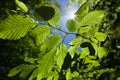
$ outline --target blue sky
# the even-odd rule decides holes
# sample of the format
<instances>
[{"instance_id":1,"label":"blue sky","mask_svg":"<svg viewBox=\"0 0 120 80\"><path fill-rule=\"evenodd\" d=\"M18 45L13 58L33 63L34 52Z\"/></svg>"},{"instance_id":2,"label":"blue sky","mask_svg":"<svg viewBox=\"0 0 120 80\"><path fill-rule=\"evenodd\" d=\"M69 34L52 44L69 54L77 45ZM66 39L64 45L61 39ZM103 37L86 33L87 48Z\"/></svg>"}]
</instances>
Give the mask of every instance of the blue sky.
<instances>
[{"instance_id":1,"label":"blue sky","mask_svg":"<svg viewBox=\"0 0 120 80\"><path fill-rule=\"evenodd\" d=\"M71 15L75 13L77 11L78 7L78 6L79 5L75 4L70 7L67 7L68 1L69 0L58 0L58 2L60 5L62 10L60 10L61 17L60 24L59 22L58 26L63 26L62 30L69 32L67 28L66 27L66 21L71 18ZM64 43L68 45L71 40L76 36L74 35L68 34L70 35L67 35L64 41ZM61 34L60 31L59 33Z\"/></svg>"}]
</instances>

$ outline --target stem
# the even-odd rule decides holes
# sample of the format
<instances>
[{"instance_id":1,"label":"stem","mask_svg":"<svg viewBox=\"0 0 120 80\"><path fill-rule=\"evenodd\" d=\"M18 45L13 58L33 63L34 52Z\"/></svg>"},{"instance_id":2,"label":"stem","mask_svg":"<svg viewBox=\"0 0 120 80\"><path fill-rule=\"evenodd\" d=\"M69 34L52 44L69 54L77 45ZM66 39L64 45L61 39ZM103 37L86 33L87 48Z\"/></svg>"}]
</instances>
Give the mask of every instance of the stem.
<instances>
[{"instance_id":1,"label":"stem","mask_svg":"<svg viewBox=\"0 0 120 80\"><path fill-rule=\"evenodd\" d=\"M78 33L73 33L69 32L59 29L58 28L51 25L47 22L47 26L48 25L52 28L60 31L66 33L66 35L68 34L72 34L78 36L79 36L85 39L91 40L91 39L82 35ZM65 39L66 36L63 38Z\"/></svg>"}]
</instances>

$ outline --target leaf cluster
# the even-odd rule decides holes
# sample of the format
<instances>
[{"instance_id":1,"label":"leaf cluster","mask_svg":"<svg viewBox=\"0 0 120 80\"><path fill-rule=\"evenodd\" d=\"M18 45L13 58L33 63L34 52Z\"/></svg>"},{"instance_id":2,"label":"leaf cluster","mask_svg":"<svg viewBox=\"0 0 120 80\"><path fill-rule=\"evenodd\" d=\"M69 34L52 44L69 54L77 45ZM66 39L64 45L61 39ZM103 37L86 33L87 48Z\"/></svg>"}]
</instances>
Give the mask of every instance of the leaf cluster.
<instances>
[{"instance_id":1,"label":"leaf cluster","mask_svg":"<svg viewBox=\"0 0 120 80\"><path fill-rule=\"evenodd\" d=\"M60 20L60 15L59 11L55 5L51 3L47 3L46 0L41 0L37 2L39 2L35 7L35 4L29 1L25 1L15 0L16 8L13 12L14 14L9 13L8 17L4 19L1 17L0 22L1 20L0 27L0 37L3 41L7 40L8 42L7 46L10 46L14 50L16 50L12 52L18 54L24 54L19 56L19 58L23 60L22 64L20 64L16 67L10 70L7 76L10 77L18 76L23 80L44 80L42 79L49 80L65 80L63 79L70 80L112 80L116 79L119 80L120 76L119 70L120 61L119 57L120 49L120 35L119 28L120 24L119 15L120 15L119 8L119 0L118 3L112 0L96 0L98 1L90 0L78 0L81 5L77 11L75 12L76 17L75 19L71 19L66 22L67 30L68 28L69 32L67 32L58 27L57 26ZM76 35L74 39L70 41L69 46L69 48L67 44L64 44L64 40L68 34ZM28 5L33 7L35 12L31 14L31 9L29 9ZM61 34L55 34L58 30L62 32L64 36L59 35ZM9 41L13 41L15 43L10 43ZM116 5L112 4L113 1ZM9 12L12 9L8 9ZM114 13L110 12L113 11ZM2 8L5 9L5 7Z\"/></svg>"}]
</instances>

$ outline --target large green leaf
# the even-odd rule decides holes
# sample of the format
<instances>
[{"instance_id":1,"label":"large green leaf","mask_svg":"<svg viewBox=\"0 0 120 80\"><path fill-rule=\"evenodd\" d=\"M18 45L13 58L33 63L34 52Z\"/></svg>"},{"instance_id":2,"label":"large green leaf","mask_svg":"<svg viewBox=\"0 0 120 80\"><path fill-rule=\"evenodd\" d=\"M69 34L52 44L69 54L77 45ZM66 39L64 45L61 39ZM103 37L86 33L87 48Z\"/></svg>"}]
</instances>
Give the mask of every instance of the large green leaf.
<instances>
[{"instance_id":1,"label":"large green leaf","mask_svg":"<svg viewBox=\"0 0 120 80\"><path fill-rule=\"evenodd\" d=\"M36 25L35 21L31 18L30 17L26 17L26 18L20 15L13 15L11 16L10 16L1 22L0 27L0 38L5 39L13 40L20 39L20 38L25 36L28 32L29 31Z\"/></svg>"},{"instance_id":2,"label":"large green leaf","mask_svg":"<svg viewBox=\"0 0 120 80\"><path fill-rule=\"evenodd\" d=\"M36 27L33 31L32 29L31 36L35 37L35 41L37 46L39 46L42 42L43 44L43 42L50 33L50 29L49 26L45 25L43 25Z\"/></svg>"},{"instance_id":3,"label":"large green leaf","mask_svg":"<svg viewBox=\"0 0 120 80\"><path fill-rule=\"evenodd\" d=\"M59 35L54 35L52 36L47 40L46 41L41 47L40 50L44 52L46 52L46 51L51 49L57 45L59 42L60 44L61 38Z\"/></svg>"},{"instance_id":4,"label":"large green leaf","mask_svg":"<svg viewBox=\"0 0 120 80\"><path fill-rule=\"evenodd\" d=\"M78 25L77 21L73 20L74 19L69 19L66 23L66 25L68 29L70 32L74 32L78 29Z\"/></svg>"},{"instance_id":5,"label":"large green leaf","mask_svg":"<svg viewBox=\"0 0 120 80\"><path fill-rule=\"evenodd\" d=\"M67 49L65 45L63 44L61 44L60 49L57 49L57 54L56 52L57 56L56 54L56 60L58 68L59 72L60 71L64 61L65 57L67 53Z\"/></svg>"},{"instance_id":6,"label":"large green leaf","mask_svg":"<svg viewBox=\"0 0 120 80\"><path fill-rule=\"evenodd\" d=\"M80 7L75 14L76 14L76 19L79 21L81 21L84 16L88 13L89 9L88 5L89 4L85 3L84 4L80 6Z\"/></svg>"},{"instance_id":7,"label":"large green leaf","mask_svg":"<svg viewBox=\"0 0 120 80\"><path fill-rule=\"evenodd\" d=\"M91 26L92 26L101 22L103 18L104 14L104 11L103 11L95 10L97 11L93 11L89 13L84 17L83 18L81 22L80 26L88 26L86 25Z\"/></svg>"},{"instance_id":8,"label":"large green leaf","mask_svg":"<svg viewBox=\"0 0 120 80\"><path fill-rule=\"evenodd\" d=\"M104 33L100 32L96 32L94 36L98 41L104 41L107 37L108 36Z\"/></svg>"},{"instance_id":9,"label":"large green leaf","mask_svg":"<svg viewBox=\"0 0 120 80\"><path fill-rule=\"evenodd\" d=\"M39 68L39 72L37 76L37 80L41 80L41 79L46 77L46 76L51 70L54 64L54 57L56 54L55 55L56 51L56 48L53 48L53 49L44 55L43 59Z\"/></svg>"},{"instance_id":10,"label":"large green leaf","mask_svg":"<svg viewBox=\"0 0 120 80\"><path fill-rule=\"evenodd\" d=\"M20 8L24 11L27 12L28 10L27 6L22 2L18 0L15 0L15 2L19 8Z\"/></svg>"},{"instance_id":11,"label":"large green leaf","mask_svg":"<svg viewBox=\"0 0 120 80\"><path fill-rule=\"evenodd\" d=\"M20 73L22 69L23 69L25 65L23 64L20 65L10 70L8 75L6 76L11 77L12 77Z\"/></svg>"},{"instance_id":12,"label":"large green leaf","mask_svg":"<svg viewBox=\"0 0 120 80\"><path fill-rule=\"evenodd\" d=\"M54 5L50 5L54 8L55 12L55 13L53 17L51 18L53 19L48 20L49 24L53 26L55 26L59 23L60 19L60 13L56 6Z\"/></svg>"}]
</instances>

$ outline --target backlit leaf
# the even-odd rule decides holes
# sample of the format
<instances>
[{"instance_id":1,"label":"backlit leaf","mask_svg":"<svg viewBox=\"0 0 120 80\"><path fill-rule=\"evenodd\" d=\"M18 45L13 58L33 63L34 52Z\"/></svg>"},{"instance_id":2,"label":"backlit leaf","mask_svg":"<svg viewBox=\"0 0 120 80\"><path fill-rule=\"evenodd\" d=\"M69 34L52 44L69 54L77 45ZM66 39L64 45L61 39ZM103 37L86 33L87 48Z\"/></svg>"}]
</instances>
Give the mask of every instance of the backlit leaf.
<instances>
[{"instance_id":1,"label":"backlit leaf","mask_svg":"<svg viewBox=\"0 0 120 80\"><path fill-rule=\"evenodd\" d=\"M92 28L89 26L85 27L81 27L79 31L79 33L86 33L87 32Z\"/></svg>"},{"instance_id":2,"label":"backlit leaf","mask_svg":"<svg viewBox=\"0 0 120 80\"><path fill-rule=\"evenodd\" d=\"M20 8L24 11L27 12L28 10L27 6L21 1L17 0L15 0L15 2L19 8Z\"/></svg>"},{"instance_id":3,"label":"backlit leaf","mask_svg":"<svg viewBox=\"0 0 120 80\"><path fill-rule=\"evenodd\" d=\"M75 14L76 14L76 19L79 21L81 21L84 16L88 13L89 9L88 5L89 4L85 3L84 4L80 6L80 7Z\"/></svg>"},{"instance_id":4,"label":"backlit leaf","mask_svg":"<svg viewBox=\"0 0 120 80\"><path fill-rule=\"evenodd\" d=\"M50 33L50 29L49 26L45 25L43 25L36 27L33 31L32 29L31 36L35 37L36 45L38 46L42 43L43 43L46 38Z\"/></svg>"},{"instance_id":5,"label":"backlit leaf","mask_svg":"<svg viewBox=\"0 0 120 80\"><path fill-rule=\"evenodd\" d=\"M39 68L39 72L37 76L37 80L41 80L43 78L49 73L52 68L54 64L54 56L56 55L55 52L56 54L56 49L55 48L53 49L44 55L42 62Z\"/></svg>"},{"instance_id":6,"label":"backlit leaf","mask_svg":"<svg viewBox=\"0 0 120 80\"><path fill-rule=\"evenodd\" d=\"M66 80L71 80L72 78L72 74L70 69L68 69L66 75Z\"/></svg>"},{"instance_id":7,"label":"backlit leaf","mask_svg":"<svg viewBox=\"0 0 120 80\"><path fill-rule=\"evenodd\" d=\"M87 46L86 48L82 48L82 52L81 53L80 58L85 58L88 54L89 56L90 51L89 53L89 48Z\"/></svg>"},{"instance_id":8,"label":"backlit leaf","mask_svg":"<svg viewBox=\"0 0 120 80\"><path fill-rule=\"evenodd\" d=\"M100 59L107 55L107 51L106 48L102 47L98 47L98 48L97 52L98 50L97 54Z\"/></svg>"},{"instance_id":9,"label":"backlit leaf","mask_svg":"<svg viewBox=\"0 0 120 80\"><path fill-rule=\"evenodd\" d=\"M19 15L13 15L11 16L10 16L1 22L0 25L1 30L0 31L0 38L5 39L13 40L20 39L20 38L25 36L28 32L29 31L37 24L35 22L32 18L28 17L24 18L23 16Z\"/></svg>"},{"instance_id":10,"label":"backlit leaf","mask_svg":"<svg viewBox=\"0 0 120 80\"><path fill-rule=\"evenodd\" d=\"M108 36L104 33L100 32L96 32L94 36L98 41L104 41L107 37Z\"/></svg>"},{"instance_id":11,"label":"backlit leaf","mask_svg":"<svg viewBox=\"0 0 120 80\"><path fill-rule=\"evenodd\" d=\"M95 10L97 11L93 11L89 13L84 17L83 18L80 24L80 26L92 26L101 22L103 18L104 14L104 11L99 11Z\"/></svg>"},{"instance_id":12,"label":"backlit leaf","mask_svg":"<svg viewBox=\"0 0 120 80\"><path fill-rule=\"evenodd\" d=\"M44 52L47 50L49 50L54 47L61 42L61 37L58 35L55 35L51 36L48 40L47 39L41 47L40 50Z\"/></svg>"},{"instance_id":13,"label":"backlit leaf","mask_svg":"<svg viewBox=\"0 0 120 80\"><path fill-rule=\"evenodd\" d=\"M39 68L36 68L32 73L29 79L30 80L32 80L36 78L39 72Z\"/></svg>"},{"instance_id":14,"label":"backlit leaf","mask_svg":"<svg viewBox=\"0 0 120 80\"><path fill-rule=\"evenodd\" d=\"M66 23L66 25L68 29L70 32L74 32L78 29L78 25L77 21L73 20L74 19L69 19Z\"/></svg>"},{"instance_id":15,"label":"backlit leaf","mask_svg":"<svg viewBox=\"0 0 120 80\"><path fill-rule=\"evenodd\" d=\"M57 53L56 57L56 61L58 66L58 70L60 71L64 62L65 57L67 53L67 49L65 45L63 44L61 44L60 49L57 49L57 51L56 55Z\"/></svg>"}]
</instances>

